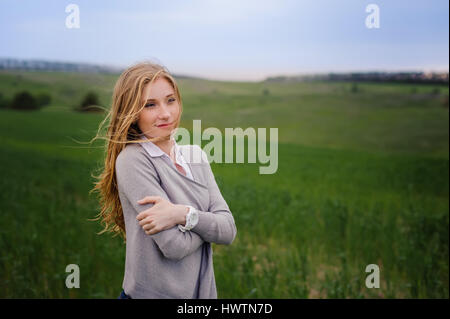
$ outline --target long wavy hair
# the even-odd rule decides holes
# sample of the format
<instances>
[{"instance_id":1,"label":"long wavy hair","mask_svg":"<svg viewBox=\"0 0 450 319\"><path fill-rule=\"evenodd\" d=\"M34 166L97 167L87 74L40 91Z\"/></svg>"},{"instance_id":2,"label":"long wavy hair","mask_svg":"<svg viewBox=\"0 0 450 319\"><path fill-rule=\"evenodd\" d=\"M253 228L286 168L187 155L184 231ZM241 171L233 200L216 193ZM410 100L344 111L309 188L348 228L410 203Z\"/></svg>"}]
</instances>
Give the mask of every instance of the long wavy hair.
<instances>
[{"instance_id":1,"label":"long wavy hair","mask_svg":"<svg viewBox=\"0 0 450 319\"><path fill-rule=\"evenodd\" d=\"M100 124L96 135L90 142L99 139L104 140L104 165L100 168L101 175L90 175L96 179L95 186L89 193L97 192L100 205L100 212L93 221L99 220L104 225L104 229L98 233L111 232L115 233L114 237L120 234L126 242L125 224L122 207L119 197L115 168L116 158L128 143L155 142L167 140L173 137L179 125L182 111L182 102L180 93L175 80L164 66L151 62L140 62L126 69L119 77L114 88L111 107L107 115ZM139 114L145 106L143 99L143 91L145 86L152 83L160 77L167 79L173 87L180 107L180 111L173 130L167 136L145 139L137 124ZM102 136L101 131L104 131L105 124L109 118L106 136Z\"/></svg>"}]
</instances>

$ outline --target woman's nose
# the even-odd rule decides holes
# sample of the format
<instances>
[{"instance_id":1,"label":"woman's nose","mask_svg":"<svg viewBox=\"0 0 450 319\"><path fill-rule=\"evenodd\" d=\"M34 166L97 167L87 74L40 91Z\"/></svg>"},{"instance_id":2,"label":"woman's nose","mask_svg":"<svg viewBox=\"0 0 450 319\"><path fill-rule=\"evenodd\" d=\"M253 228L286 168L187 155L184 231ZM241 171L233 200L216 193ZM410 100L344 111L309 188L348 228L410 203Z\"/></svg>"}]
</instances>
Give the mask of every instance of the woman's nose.
<instances>
[{"instance_id":1,"label":"woman's nose","mask_svg":"<svg viewBox=\"0 0 450 319\"><path fill-rule=\"evenodd\" d=\"M161 109L161 111L159 115L159 117L164 119L169 117L170 115L170 113L167 107L168 106L163 105Z\"/></svg>"}]
</instances>

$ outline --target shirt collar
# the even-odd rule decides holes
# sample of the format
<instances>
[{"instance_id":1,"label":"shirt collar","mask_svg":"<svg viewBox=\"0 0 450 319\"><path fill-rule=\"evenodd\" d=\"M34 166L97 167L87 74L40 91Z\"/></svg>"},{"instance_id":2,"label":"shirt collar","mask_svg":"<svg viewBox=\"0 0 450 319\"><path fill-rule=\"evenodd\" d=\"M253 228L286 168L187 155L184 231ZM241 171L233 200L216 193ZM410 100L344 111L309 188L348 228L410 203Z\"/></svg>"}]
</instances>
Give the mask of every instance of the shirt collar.
<instances>
[{"instance_id":1,"label":"shirt collar","mask_svg":"<svg viewBox=\"0 0 450 319\"><path fill-rule=\"evenodd\" d=\"M140 143L150 156L155 157L160 157L165 155L165 156L169 157L168 154L161 150L157 145L150 141L149 140L144 134L140 137L145 140L147 140L147 142L142 142ZM173 137L170 139L174 141L175 153L176 161L179 162L181 161L180 150L179 146L176 142Z\"/></svg>"}]
</instances>

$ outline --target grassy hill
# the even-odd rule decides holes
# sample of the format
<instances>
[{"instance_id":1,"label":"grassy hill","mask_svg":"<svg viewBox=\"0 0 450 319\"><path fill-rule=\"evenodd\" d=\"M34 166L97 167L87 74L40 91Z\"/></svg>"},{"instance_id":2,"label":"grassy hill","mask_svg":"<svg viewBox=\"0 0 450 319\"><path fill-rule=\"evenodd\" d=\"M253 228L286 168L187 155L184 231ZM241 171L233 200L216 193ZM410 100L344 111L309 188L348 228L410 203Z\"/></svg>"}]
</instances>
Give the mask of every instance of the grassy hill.
<instances>
[{"instance_id":1,"label":"grassy hill","mask_svg":"<svg viewBox=\"0 0 450 319\"><path fill-rule=\"evenodd\" d=\"M258 175L259 164L212 164L217 181L237 223L238 234L232 246L213 245L216 281L220 298L448 298L449 182L449 135L448 88L424 85L370 83L358 84L356 93L351 83L335 82L289 83L242 83L180 78L179 83L184 104L182 127L191 128L193 119L202 119L202 128L216 127L223 131L227 127L279 127L279 162L277 174ZM0 75L0 92L9 99L23 89L33 93L46 92L52 94L52 104L39 111L27 112L0 109L1 177L0 196L0 287L0 298L116 298L120 292L123 275L125 248L120 238L96 234L102 227L88 220L98 213L98 203L88 192L92 187L91 173L100 165L102 153L99 142L90 147L73 141L88 141L94 136L103 115L77 113L72 110L88 90L96 90L104 107L109 105L116 75L69 73L2 71ZM81 289L65 288L65 266L72 263L80 265ZM369 263L380 266L381 289L367 289L365 268Z\"/></svg>"}]
</instances>

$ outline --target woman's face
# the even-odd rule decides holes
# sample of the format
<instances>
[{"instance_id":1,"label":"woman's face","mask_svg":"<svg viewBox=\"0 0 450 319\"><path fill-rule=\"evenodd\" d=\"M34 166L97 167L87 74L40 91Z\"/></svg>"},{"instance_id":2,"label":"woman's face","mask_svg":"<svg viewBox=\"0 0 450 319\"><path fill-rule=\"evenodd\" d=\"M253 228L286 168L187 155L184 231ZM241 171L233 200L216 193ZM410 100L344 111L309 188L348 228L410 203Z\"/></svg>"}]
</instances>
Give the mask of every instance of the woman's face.
<instances>
[{"instance_id":1,"label":"woman's face","mask_svg":"<svg viewBox=\"0 0 450 319\"><path fill-rule=\"evenodd\" d=\"M160 77L151 84L149 83L144 87L143 96L145 106L139 114L137 123L140 130L144 133L147 138L152 138L164 136L167 136L174 128L175 123L178 118L180 110L180 105L174 90L170 82L165 77Z\"/></svg>"}]
</instances>

